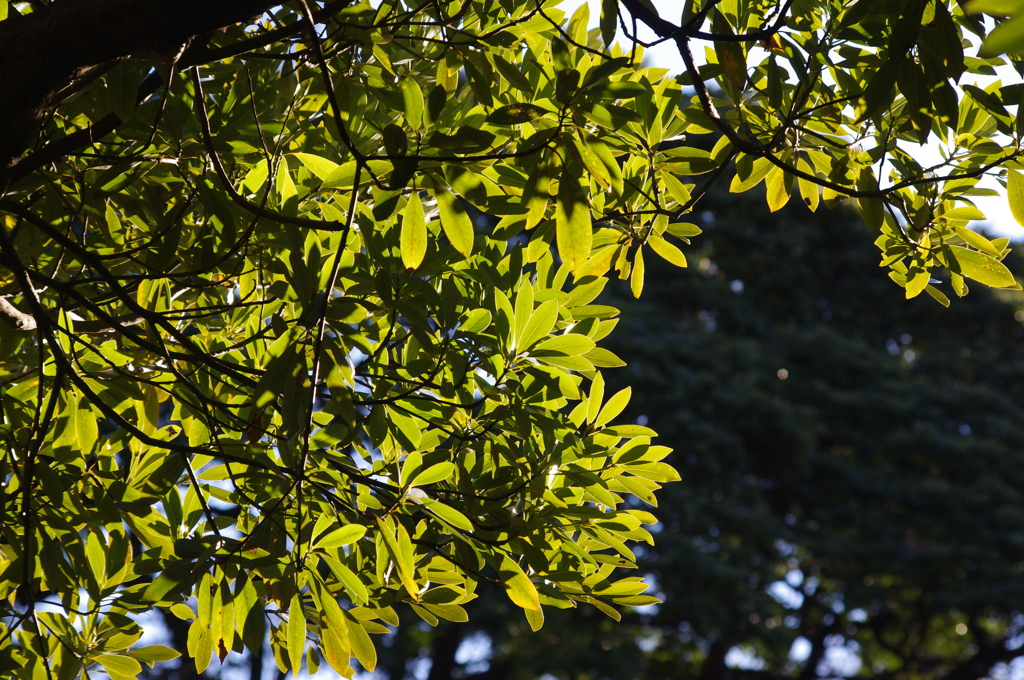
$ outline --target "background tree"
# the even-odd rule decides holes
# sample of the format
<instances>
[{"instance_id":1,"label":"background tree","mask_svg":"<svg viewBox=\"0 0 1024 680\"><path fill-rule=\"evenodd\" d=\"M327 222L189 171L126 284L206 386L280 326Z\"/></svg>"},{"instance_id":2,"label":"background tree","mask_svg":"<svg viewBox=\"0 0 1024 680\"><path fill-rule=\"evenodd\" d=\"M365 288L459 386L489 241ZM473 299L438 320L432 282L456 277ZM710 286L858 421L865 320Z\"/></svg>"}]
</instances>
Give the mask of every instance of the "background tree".
<instances>
[{"instance_id":1,"label":"background tree","mask_svg":"<svg viewBox=\"0 0 1024 680\"><path fill-rule=\"evenodd\" d=\"M1019 343L1024 335L1020 295L982 291L947 310L920 301L908 302L872 269L877 259L861 222L846 210L811 218L800 208L770 214L751 197L738 200L718 193L706 200L698 265L682 273L651 269L659 283L626 307L608 346L629 360L629 367L609 373L610 384L630 384L636 392L627 416L657 423L683 479L660 493L655 547L641 552L638 564L665 603L629 614L617 625L588 607L561 614L536 635L524 630L497 597L475 601L468 624L435 630L406 626L382 652L381 668L392 678L412 677L408 670L431 658L430 678L531 679L665 678L802 679L850 675L915 679L998 677L1000 666L1021 657L1023 564L1021 479L1022 421ZM618 288L602 300L620 303L629 292Z\"/></svg>"},{"instance_id":2,"label":"background tree","mask_svg":"<svg viewBox=\"0 0 1024 680\"><path fill-rule=\"evenodd\" d=\"M117 680L176 654L163 647L139 648L135 615L155 608L190 621L186 650L198 669L269 637L280 669L327 663L344 676L377 663L370 634L387 632L405 610L428 622L466 619L464 605L488 587L503 591L536 630L548 609L588 603L617 618L616 606L651 605L640 577L616 578L616 568L635 566L631 541L648 541L654 490L677 477L645 426L614 424L630 393L605 391L600 369L622 361L598 343L615 326L613 307L593 303L613 269L640 295L647 257L685 265L681 248L699 229L682 219L733 163L738 192L765 182L769 208L781 209L795 184L808 204L855 198L898 284L949 303L930 275L946 268L953 292L966 293L965 278L1002 288L1018 287L1001 261L1006 247L966 229L980 176L998 175L1020 214L1019 134L1006 105L1020 101L1020 85L977 87L961 81L1002 61L964 55L962 32L984 33L982 21L954 4L913 0L900 4L725 1L689 6L676 24L636 0L604 3L596 30L584 8L568 19L550 2L364 3L231 0L211 9L193 0L39 0L0 4L0 117L7 125L0 150L2 293L3 459L0 671L33 678L72 678L99 666ZM678 47L687 69L680 79L643 67L638 44L611 45L618 24L630 35L639 22ZM942 163L926 169L899 144L928 141L934 133L948 147ZM705 40L707 66L697 67L690 49ZM477 210L499 220L493 229L475 228ZM719 133L712 150L692 138Z\"/></svg>"}]
</instances>

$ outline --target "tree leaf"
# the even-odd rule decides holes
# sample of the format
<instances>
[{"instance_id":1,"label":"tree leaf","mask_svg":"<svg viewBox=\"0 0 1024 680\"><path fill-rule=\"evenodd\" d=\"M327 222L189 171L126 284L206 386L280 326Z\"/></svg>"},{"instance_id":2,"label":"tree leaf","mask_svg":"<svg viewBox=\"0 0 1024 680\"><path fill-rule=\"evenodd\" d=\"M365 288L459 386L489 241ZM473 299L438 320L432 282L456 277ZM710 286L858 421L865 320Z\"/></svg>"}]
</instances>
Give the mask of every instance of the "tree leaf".
<instances>
[{"instance_id":1,"label":"tree leaf","mask_svg":"<svg viewBox=\"0 0 1024 680\"><path fill-rule=\"evenodd\" d=\"M953 256L953 260L947 263L951 270L984 284L997 288L1020 288L1013 275L1000 261L984 253L957 246L948 246L948 250Z\"/></svg>"},{"instance_id":2,"label":"tree leaf","mask_svg":"<svg viewBox=\"0 0 1024 680\"><path fill-rule=\"evenodd\" d=\"M291 599L288 611L287 629L287 651L290 665L293 671L297 675L301 668L303 654L305 650L306 636L306 624L305 617L302 607L302 598L297 591Z\"/></svg>"},{"instance_id":3,"label":"tree leaf","mask_svg":"<svg viewBox=\"0 0 1024 680\"><path fill-rule=\"evenodd\" d=\"M638 249L636 253L630 278L630 288L634 298L639 298L642 292L644 284L645 270L643 254L643 249Z\"/></svg>"},{"instance_id":4,"label":"tree leaf","mask_svg":"<svg viewBox=\"0 0 1024 680\"><path fill-rule=\"evenodd\" d=\"M313 547L326 549L329 548L335 548L350 544L362 538L366 533L366 527L358 524L351 524L335 529L315 540Z\"/></svg>"},{"instance_id":5,"label":"tree leaf","mask_svg":"<svg viewBox=\"0 0 1024 680\"><path fill-rule=\"evenodd\" d=\"M433 180L431 193L437 201L442 227L451 244L458 252L467 257L472 253L474 239L474 231L472 223L465 209L460 201L448 188L438 181Z\"/></svg>"},{"instance_id":6,"label":"tree leaf","mask_svg":"<svg viewBox=\"0 0 1024 680\"><path fill-rule=\"evenodd\" d=\"M93 659L101 665L106 670L110 673L120 676L133 678L142 672L142 668L138 661L128 656L104 653L96 655Z\"/></svg>"},{"instance_id":7,"label":"tree leaf","mask_svg":"<svg viewBox=\"0 0 1024 680\"><path fill-rule=\"evenodd\" d=\"M593 234L590 211L584 199L582 190L577 179L573 173L567 170L563 170L560 180L556 208L556 232L558 251L561 258L571 272L576 272L589 258Z\"/></svg>"},{"instance_id":8,"label":"tree leaf","mask_svg":"<svg viewBox=\"0 0 1024 680\"><path fill-rule=\"evenodd\" d=\"M403 77L399 83L407 122L413 130L417 130L421 128L423 121L424 98L422 92L416 80L412 77Z\"/></svg>"},{"instance_id":9,"label":"tree leaf","mask_svg":"<svg viewBox=\"0 0 1024 680\"><path fill-rule=\"evenodd\" d=\"M1018 171L1010 170L1008 173L1008 183L1007 187L1009 207L1014 218L1020 226L1024 226L1024 174Z\"/></svg>"},{"instance_id":10,"label":"tree leaf","mask_svg":"<svg viewBox=\"0 0 1024 680\"><path fill-rule=\"evenodd\" d=\"M435 464L417 473L409 484L412 486L420 486L435 483L450 478L455 470L455 465L447 461Z\"/></svg>"},{"instance_id":11,"label":"tree leaf","mask_svg":"<svg viewBox=\"0 0 1024 680\"><path fill-rule=\"evenodd\" d=\"M619 6L617 0L602 0L601 6L600 23L600 30L603 42L610 49L613 44L617 29L618 14Z\"/></svg>"},{"instance_id":12,"label":"tree leaf","mask_svg":"<svg viewBox=\"0 0 1024 680\"><path fill-rule=\"evenodd\" d=\"M331 593L325 588L321 587L318 592L322 609L321 616L326 625L321 627L320 644L329 665L338 673L345 676L349 667L350 648L349 637L349 624L341 608Z\"/></svg>"},{"instance_id":13,"label":"tree leaf","mask_svg":"<svg viewBox=\"0 0 1024 680\"><path fill-rule=\"evenodd\" d=\"M685 256L680 249L669 243L664 239L656 234L651 234L648 238L648 243L654 251L658 253L663 259L676 266L685 268L687 264Z\"/></svg>"},{"instance_id":14,"label":"tree leaf","mask_svg":"<svg viewBox=\"0 0 1024 680\"><path fill-rule=\"evenodd\" d=\"M376 667L377 659L375 647L362 625L357 621L353 620L349 620L347 625L351 647L353 653L366 671L372 673Z\"/></svg>"},{"instance_id":15,"label":"tree leaf","mask_svg":"<svg viewBox=\"0 0 1024 680\"><path fill-rule=\"evenodd\" d=\"M406 207L402 221L401 234L401 255L404 266L410 271L416 270L422 262L426 252L427 244L427 232L423 206L417 192L413 190Z\"/></svg>"},{"instance_id":16,"label":"tree leaf","mask_svg":"<svg viewBox=\"0 0 1024 680\"><path fill-rule=\"evenodd\" d=\"M771 211L775 212L783 208L788 203L790 196L787 173L781 168L777 167L773 167L766 175L766 197L768 206Z\"/></svg>"},{"instance_id":17,"label":"tree leaf","mask_svg":"<svg viewBox=\"0 0 1024 680\"><path fill-rule=\"evenodd\" d=\"M333 175L338 169L339 165L320 156L313 154L299 152L291 154L302 162L304 166L318 178L324 180Z\"/></svg>"},{"instance_id":18,"label":"tree leaf","mask_svg":"<svg viewBox=\"0 0 1024 680\"><path fill-rule=\"evenodd\" d=\"M608 400L608 402L601 408L600 412L594 421L595 426L602 427L620 414L624 409L628 403L631 395L631 388L627 387L618 392Z\"/></svg>"},{"instance_id":19,"label":"tree leaf","mask_svg":"<svg viewBox=\"0 0 1024 680\"><path fill-rule=\"evenodd\" d=\"M554 353L572 356L583 354L591 350L595 347L595 343L589 337L579 334L570 333L570 334L555 336L542 342L535 347L533 354L537 355L543 353L547 354Z\"/></svg>"},{"instance_id":20,"label":"tree leaf","mask_svg":"<svg viewBox=\"0 0 1024 680\"><path fill-rule=\"evenodd\" d=\"M512 602L525 610L541 611L539 595L535 586L519 565L507 556L503 556L499 576L506 589L507 594Z\"/></svg>"},{"instance_id":21,"label":"tree leaf","mask_svg":"<svg viewBox=\"0 0 1024 680\"><path fill-rule=\"evenodd\" d=\"M522 332L516 340L516 346L521 351L526 351L537 342L549 335L554 327L558 317L558 303L552 300L543 303L531 313Z\"/></svg>"},{"instance_id":22,"label":"tree leaf","mask_svg":"<svg viewBox=\"0 0 1024 680\"><path fill-rule=\"evenodd\" d=\"M145 662L152 667L155 663L173 660L182 656L178 651L162 645L154 645L131 649L130 653L135 658Z\"/></svg>"}]
</instances>

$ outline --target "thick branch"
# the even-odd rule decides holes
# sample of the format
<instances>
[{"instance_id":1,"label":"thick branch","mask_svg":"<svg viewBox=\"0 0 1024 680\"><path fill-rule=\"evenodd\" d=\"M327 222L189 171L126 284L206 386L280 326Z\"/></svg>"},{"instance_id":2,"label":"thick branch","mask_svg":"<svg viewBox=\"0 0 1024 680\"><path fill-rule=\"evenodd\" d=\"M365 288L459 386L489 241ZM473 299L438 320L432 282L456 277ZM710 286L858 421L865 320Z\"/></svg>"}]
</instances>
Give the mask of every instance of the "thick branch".
<instances>
[{"instance_id":1,"label":"thick branch","mask_svg":"<svg viewBox=\"0 0 1024 680\"><path fill-rule=\"evenodd\" d=\"M37 323L34 317L30 314L22 312L4 298L0 298L0 318L13 329L24 331L31 331L37 329Z\"/></svg>"},{"instance_id":2,"label":"thick branch","mask_svg":"<svg viewBox=\"0 0 1024 680\"><path fill-rule=\"evenodd\" d=\"M280 3L276 0L222 0L212 3L207 0L63 0L45 6L20 19L0 22L0 116L5 125L4 134L0 135L0 190L7 186L7 170L29 146L36 121L43 110L54 103L54 96L93 66L133 56L172 58L197 36L249 19Z\"/></svg>"}]
</instances>

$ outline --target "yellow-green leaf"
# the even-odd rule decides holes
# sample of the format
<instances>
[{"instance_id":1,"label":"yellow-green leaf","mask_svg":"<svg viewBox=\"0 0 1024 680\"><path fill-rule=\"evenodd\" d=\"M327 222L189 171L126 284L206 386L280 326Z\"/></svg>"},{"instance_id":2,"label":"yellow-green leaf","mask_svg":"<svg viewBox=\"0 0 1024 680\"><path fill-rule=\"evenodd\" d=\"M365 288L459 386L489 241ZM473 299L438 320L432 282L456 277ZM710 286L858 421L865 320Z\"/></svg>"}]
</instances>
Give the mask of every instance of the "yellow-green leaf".
<instances>
[{"instance_id":1,"label":"yellow-green leaf","mask_svg":"<svg viewBox=\"0 0 1024 680\"><path fill-rule=\"evenodd\" d=\"M544 614L542 608L535 611L533 610L525 609L524 612L532 631L535 632L539 631L542 627L544 622Z\"/></svg>"},{"instance_id":2,"label":"yellow-green leaf","mask_svg":"<svg viewBox=\"0 0 1024 680\"><path fill-rule=\"evenodd\" d=\"M160 645L155 645L131 649L130 654L135 658L147 662L151 667L155 663L172 660L181 656L179 652L171 648Z\"/></svg>"},{"instance_id":3,"label":"yellow-green leaf","mask_svg":"<svg viewBox=\"0 0 1024 680\"><path fill-rule=\"evenodd\" d=\"M349 636L349 625L341 608L330 591L321 586L319 593L322 610L322 620L327 625L321 625L320 631L320 644L327 662L335 671L344 676L349 666L350 651Z\"/></svg>"},{"instance_id":4,"label":"yellow-green leaf","mask_svg":"<svg viewBox=\"0 0 1024 680\"><path fill-rule=\"evenodd\" d=\"M800 193L802 199L812 212L816 210L819 204L820 192L820 188L818 184L802 177L797 177L798 186ZM810 164L801 156L797 161L797 169L811 175L815 174Z\"/></svg>"},{"instance_id":5,"label":"yellow-green leaf","mask_svg":"<svg viewBox=\"0 0 1024 680\"><path fill-rule=\"evenodd\" d=\"M418 598L419 590L415 577L415 567L411 539L400 522L395 522L390 518L377 518L380 530L379 535L383 538L385 545L393 560L399 577L409 594L414 598ZM397 533L391 528L397 524Z\"/></svg>"},{"instance_id":6,"label":"yellow-green leaf","mask_svg":"<svg viewBox=\"0 0 1024 680\"><path fill-rule=\"evenodd\" d=\"M639 298L642 292L644 283L645 268L643 256L643 249L638 249L633 264L633 268L630 277L630 285L631 291L635 298Z\"/></svg>"},{"instance_id":7,"label":"yellow-green leaf","mask_svg":"<svg viewBox=\"0 0 1024 680\"><path fill-rule=\"evenodd\" d=\"M620 414L628 403L631 396L631 388L627 387L614 394L601 409L594 423L598 427L605 425Z\"/></svg>"},{"instance_id":8,"label":"yellow-green leaf","mask_svg":"<svg viewBox=\"0 0 1024 680\"><path fill-rule=\"evenodd\" d=\"M956 263L949 262L950 269L983 284L998 288L1020 288L1012 274L1000 261L984 253L957 246L948 246L949 250L955 258Z\"/></svg>"},{"instance_id":9,"label":"yellow-green leaf","mask_svg":"<svg viewBox=\"0 0 1024 680\"><path fill-rule=\"evenodd\" d=\"M424 499L423 503L427 510L441 520L455 528L464 531L473 531L474 527L470 520L462 513L454 508L436 500Z\"/></svg>"},{"instance_id":10,"label":"yellow-green leaf","mask_svg":"<svg viewBox=\"0 0 1024 680\"><path fill-rule=\"evenodd\" d=\"M778 167L773 167L771 171L766 175L766 196L767 204L771 212L776 212L785 206L788 202L790 197L788 184L789 184L785 171Z\"/></svg>"},{"instance_id":11,"label":"yellow-green leaf","mask_svg":"<svg viewBox=\"0 0 1024 680\"><path fill-rule=\"evenodd\" d=\"M375 668L377 661L375 646L364 628L358 621L352 620L349 614L350 619L347 623L348 635L348 640L350 643L352 652L366 671L372 673Z\"/></svg>"},{"instance_id":12,"label":"yellow-green leaf","mask_svg":"<svg viewBox=\"0 0 1024 680\"><path fill-rule=\"evenodd\" d=\"M1010 170L1008 173L1008 187L1007 185L1009 207L1015 219L1019 225L1024 226L1024 174L1017 171Z\"/></svg>"},{"instance_id":13,"label":"yellow-green leaf","mask_svg":"<svg viewBox=\"0 0 1024 680\"><path fill-rule=\"evenodd\" d=\"M403 264L410 271L417 269L422 262L426 252L427 242L427 232L424 211L418 192L414 191L409 198L403 217L400 239L400 247Z\"/></svg>"},{"instance_id":14,"label":"yellow-green leaf","mask_svg":"<svg viewBox=\"0 0 1024 680\"><path fill-rule=\"evenodd\" d=\"M322 548L335 548L350 544L358 540L364 536L366 532L366 527L358 524L350 524L334 530L326 534L317 540L313 547Z\"/></svg>"},{"instance_id":15,"label":"yellow-green leaf","mask_svg":"<svg viewBox=\"0 0 1024 680\"><path fill-rule=\"evenodd\" d=\"M569 271L575 273L589 258L593 235L590 210L577 179L569 170L562 172L559 186L556 209L556 241L559 254Z\"/></svg>"},{"instance_id":16,"label":"yellow-green leaf","mask_svg":"<svg viewBox=\"0 0 1024 680\"><path fill-rule=\"evenodd\" d=\"M432 194L437 201L442 228L454 248L463 255L468 257L473 250L474 230L472 222L464 207L456 196L442 183L432 179Z\"/></svg>"},{"instance_id":17,"label":"yellow-green leaf","mask_svg":"<svg viewBox=\"0 0 1024 680\"><path fill-rule=\"evenodd\" d=\"M414 130L419 129L422 123L424 102L422 91L416 81L411 77L401 78L400 87L407 120L410 126Z\"/></svg>"},{"instance_id":18,"label":"yellow-green leaf","mask_svg":"<svg viewBox=\"0 0 1024 680\"><path fill-rule=\"evenodd\" d=\"M420 486L435 483L449 478L453 473L455 468L454 464L446 461L432 465L426 469L416 473L409 485Z\"/></svg>"},{"instance_id":19,"label":"yellow-green leaf","mask_svg":"<svg viewBox=\"0 0 1024 680\"><path fill-rule=\"evenodd\" d=\"M305 617L303 612L301 595L297 592L292 596L289 608L286 632L287 652L292 670L297 675L300 669L306 640L306 626Z\"/></svg>"},{"instance_id":20,"label":"yellow-green leaf","mask_svg":"<svg viewBox=\"0 0 1024 680\"><path fill-rule=\"evenodd\" d=\"M325 180L335 172L339 166L335 163L323 157L307 153L296 153L291 154L298 159L308 170L321 180Z\"/></svg>"},{"instance_id":21,"label":"yellow-green leaf","mask_svg":"<svg viewBox=\"0 0 1024 680\"><path fill-rule=\"evenodd\" d=\"M750 162L748 156L748 164L741 163L742 158L736 162L737 171L730 184L729 190L733 193L742 193L752 188L761 182L770 171L775 168L767 158L758 158Z\"/></svg>"},{"instance_id":22,"label":"yellow-green leaf","mask_svg":"<svg viewBox=\"0 0 1024 680\"><path fill-rule=\"evenodd\" d=\"M142 670L141 664L135 659L127 656L112 654L99 654L93 658L97 662L106 670L112 674L128 677L136 677Z\"/></svg>"},{"instance_id":23,"label":"yellow-green leaf","mask_svg":"<svg viewBox=\"0 0 1024 680\"><path fill-rule=\"evenodd\" d=\"M500 577L510 599L513 603L525 610L541 611L538 591L530 579L516 562L507 556L503 556L500 571Z\"/></svg>"},{"instance_id":24,"label":"yellow-green leaf","mask_svg":"<svg viewBox=\"0 0 1024 680\"><path fill-rule=\"evenodd\" d=\"M908 272L906 282L906 298L910 299L915 297L921 293L929 283L930 275L929 270L916 266L912 266Z\"/></svg>"},{"instance_id":25,"label":"yellow-green leaf","mask_svg":"<svg viewBox=\"0 0 1024 680\"><path fill-rule=\"evenodd\" d=\"M978 249L996 257L1001 255L1000 251L986 238L980 234L964 226L956 225L954 228L956 232L964 241Z\"/></svg>"},{"instance_id":26,"label":"yellow-green leaf","mask_svg":"<svg viewBox=\"0 0 1024 680\"><path fill-rule=\"evenodd\" d=\"M653 249L657 253L664 259L670 263L678 267L687 267L687 262L685 256L681 250L657 234L651 234L648 239L648 243Z\"/></svg>"}]
</instances>

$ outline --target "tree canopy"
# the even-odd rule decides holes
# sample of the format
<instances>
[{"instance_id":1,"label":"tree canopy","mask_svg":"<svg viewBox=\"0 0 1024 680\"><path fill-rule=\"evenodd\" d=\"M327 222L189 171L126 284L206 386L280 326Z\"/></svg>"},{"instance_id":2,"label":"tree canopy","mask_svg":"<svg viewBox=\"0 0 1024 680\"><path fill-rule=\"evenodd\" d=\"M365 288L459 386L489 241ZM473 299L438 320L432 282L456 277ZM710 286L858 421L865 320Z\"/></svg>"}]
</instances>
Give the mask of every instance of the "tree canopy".
<instances>
[{"instance_id":1,"label":"tree canopy","mask_svg":"<svg viewBox=\"0 0 1024 680\"><path fill-rule=\"evenodd\" d=\"M849 210L811 216L798 205L770 215L759 194L732 198L720 190L702 203L705 233L693 253L696 266L677 274L653 264L650 275L665 281L622 309L620 325L607 341L610 350L630 358L628 369L611 373L609 384L631 384L635 395L623 416L655 422L683 479L659 492L654 547L638 551L638 566L663 604L626 613L619 624L587 609L553 613L540 633L530 633L499 597L485 595L469 605L470 622L433 629L404 624L382 647L379 669L389 678L509 680L692 679L773 680L848 677L945 680L1013 675L1020 662L1024 496L1020 476L1024 446L1019 344L1024 335L1022 294L980 290L950 309L903 297L874 267L878 259L860 219ZM599 300L620 304L630 293L620 284ZM1023 263L1011 253L1007 264L1017 274ZM773 265L782 257L792 260L784 269Z\"/></svg>"},{"instance_id":2,"label":"tree canopy","mask_svg":"<svg viewBox=\"0 0 1024 680\"><path fill-rule=\"evenodd\" d=\"M586 5L570 17L542 0L471 0L443 3L230 0L213 5L195 0L38 0L0 3L0 213L3 482L0 553L0 670L27 678L73 678L99 667L116 680L177 656L172 649L139 645L138 615L156 608L190 622L187 652L198 670L234 651L260 649L267 634L281 669L328 665L345 676L377 663L371 635L388 631L406 608L427 622L466 620L465 605L483 588L501 589L537 630L547 609L589 604L609 615L655 602L642 579L615 571L636 566L632 542L649 540L655 490L678 477L647 426L619 423L630 390L606 391L602 370L624 362L598 343L614 329L617 310L595 302L612 270L640 296L647 257L686 266L685 248L700 231L689 216L716 180L732 172L735 193L765 183L768 208L778 211L795 191L810 208L852 200L875 231L885 267L910 298L924 292L949 304L933 275L946 271L951 292L966 294L967 279L994 287L1018 288L1003 259L1007 245L967 229L986 174L1006 184L1014 213L1024 215L1018 119L1007 110L1021 101L1023 84L970 83L1004 61L974 54L987 23L955 3L805 0L687 3L680 18L659 16L644 0L604 1L594 29ZM677 78L643 64L637 25L676 45L687 69ZM944 156L926 168L911 145L938 140Z\"/></svg>"}]
</instances>

